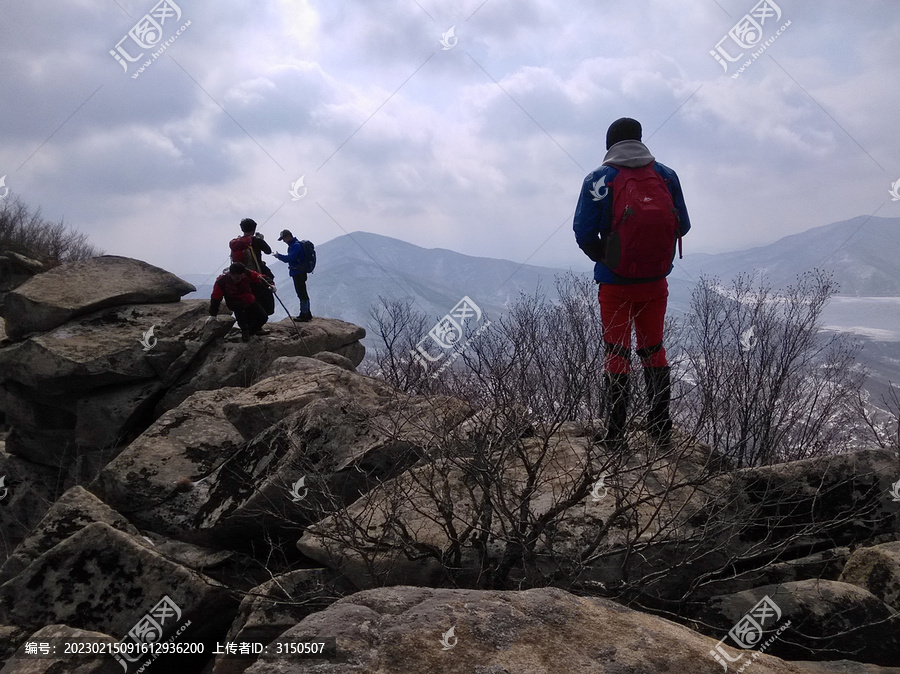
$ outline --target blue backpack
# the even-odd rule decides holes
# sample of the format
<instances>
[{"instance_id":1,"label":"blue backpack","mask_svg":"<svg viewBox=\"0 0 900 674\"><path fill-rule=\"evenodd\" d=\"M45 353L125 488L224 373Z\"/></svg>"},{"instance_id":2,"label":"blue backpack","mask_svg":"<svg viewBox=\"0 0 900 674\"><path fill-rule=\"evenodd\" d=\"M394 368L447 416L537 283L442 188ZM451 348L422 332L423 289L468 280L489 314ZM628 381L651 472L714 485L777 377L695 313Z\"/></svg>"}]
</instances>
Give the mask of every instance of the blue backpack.
<instances>
[{"instance_id":1,"label":"blue backpack","mask_svg":"<svg viewBox=\"0 0 900 674\"><path fill-rule=\"evenodd\" d=\"M314 245L311 241L305 240L301 240L300 243L302 247L302 259L297 261L291 268L304 273L311 273L314 271L316 264L316 253Z\"/></svg>"}]
</instances>

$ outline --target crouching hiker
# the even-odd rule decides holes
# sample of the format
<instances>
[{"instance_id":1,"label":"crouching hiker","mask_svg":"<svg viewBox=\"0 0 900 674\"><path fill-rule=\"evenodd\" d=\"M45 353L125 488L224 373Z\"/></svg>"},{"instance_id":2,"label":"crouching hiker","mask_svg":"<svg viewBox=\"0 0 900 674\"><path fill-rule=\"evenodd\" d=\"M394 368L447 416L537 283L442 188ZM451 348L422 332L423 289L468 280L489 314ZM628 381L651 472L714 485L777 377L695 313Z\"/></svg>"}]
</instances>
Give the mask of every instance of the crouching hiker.
<instances>
[{"instance_id":1,"label":"crouching hiker","mask_svg":"<svg viewBox=\"0 0 900 674\"><path fill-rule=\"evenodd\" d=\"M254 284L263 284L273 293L274 289L260 273L247 269L242 263L232 263L226 272L217 278L214 284L210 305L210 316L217 316L221 302L224 298L227 307L232 311L242 332L242 341L247 342L251 335L267 334L261 328L268 322L268 316L264 308L259 304L253 290Z\"/></svg>"}]
</instances>

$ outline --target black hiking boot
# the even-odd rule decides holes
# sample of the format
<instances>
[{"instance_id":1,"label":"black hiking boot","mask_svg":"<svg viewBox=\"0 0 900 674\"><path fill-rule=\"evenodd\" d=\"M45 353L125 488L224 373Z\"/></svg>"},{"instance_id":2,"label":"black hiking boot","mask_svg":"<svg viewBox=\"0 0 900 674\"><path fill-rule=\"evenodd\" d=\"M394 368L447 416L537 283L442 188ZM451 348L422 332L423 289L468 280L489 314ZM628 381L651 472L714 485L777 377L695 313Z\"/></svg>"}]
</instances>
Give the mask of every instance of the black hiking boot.
<instances>
[{"instance_id":1,"label":"black hiking boot","mask_svg":"<svg viewBox=\"0 0 900 674\"><path fill-rule=\"evenodd\" d=\"M240 331L242 332L241 341L244 342L248 342L250 338L251 334L249 330L244 329L244 330Z\"/></svg>"},{"instance_id":2,"label":"black hiking boot","mask_svg":"<svg viewBox=\"0 0 900 674\"><path fill-rule=\"evenodd\" d=\"M296 320L300 322L308 322L312 320L312 316L310 312L302 312L298 317Z\"/></svg>"},{"instance_id":3,"label":"black hiking boot","mask_svg":"<svg viewBox=\"0 0 900 674\"><path fill-rule=\"evenodd\" d=\"M648 416L648 433L660 449L665 449L669 447L671 441L672 423L669 411L671 394L670 367L665 366L661 367L650 367L644 368L644 377L647 389L649 407Z\"/></svg>"},{"instance_id":4,"label":"black hiking boot","mask_svg":"<svg viewBox=\"0 0 900 674\"><path fill-rule=\"evenodd\" d=\"M606 433L603 441L609 451L619 452L627 450L625 435L629 397L629 375L606 373Z\"/></svg>"}]
</instances>

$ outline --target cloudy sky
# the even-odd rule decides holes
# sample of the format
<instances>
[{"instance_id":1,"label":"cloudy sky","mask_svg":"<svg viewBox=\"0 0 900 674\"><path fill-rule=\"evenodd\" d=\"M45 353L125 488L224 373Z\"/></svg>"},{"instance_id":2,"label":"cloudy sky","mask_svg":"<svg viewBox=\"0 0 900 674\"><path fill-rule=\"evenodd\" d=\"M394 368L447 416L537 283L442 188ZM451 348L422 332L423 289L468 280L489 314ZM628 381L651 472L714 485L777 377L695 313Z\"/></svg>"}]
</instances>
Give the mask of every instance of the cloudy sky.
<instances>
[{"instance_id":1,"label":"cloudy sky","mask_svg":"<svg viewBox=\"0 0 900 674\"><path fill-rule=\"evenodd\" d=\"M221 268L241 217L254 217L272 244L283 227L319 243L359 229L395 237L420 245L538 264L591 267L575 246L570 222L582 179L603 160L607 124L623 115L640 119L650 151L680 174L694 227L685 251L717 252L768 243L784 235L860 215L899 216L900 205L888 192L900 176L900 4L895 0L866 0L860 3L732 0L617 2L601 0L237 0L218 2L133 0L0 0L0 173L10 193L54 220L64 218L109 253L138 257L180 273L212 273Z\"/></svg>"}]
</instances>

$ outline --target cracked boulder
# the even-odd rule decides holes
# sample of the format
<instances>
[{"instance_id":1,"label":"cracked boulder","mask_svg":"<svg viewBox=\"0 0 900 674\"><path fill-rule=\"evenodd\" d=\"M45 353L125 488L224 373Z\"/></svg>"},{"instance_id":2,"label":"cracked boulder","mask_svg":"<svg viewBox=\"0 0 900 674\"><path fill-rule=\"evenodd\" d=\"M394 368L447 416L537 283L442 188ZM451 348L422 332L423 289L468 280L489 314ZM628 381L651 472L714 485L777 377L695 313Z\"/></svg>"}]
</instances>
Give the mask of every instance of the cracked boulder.
<instances>
[{"instance_id":1,"label":"cracked boulder","mask_svg":"<svg viewBox=\"0 0 900 674\"><path fill-rule=\"evenodd\" d=\"M29 533L0 568L0 584L9 580L25 569L33 561L59 543L91 523L102 522L114 528L137 537L140 533L125 518L82 487L76 485L64 493L49 509L41 520Z\"/></svg>"},{"instance_id":2,"label":"cracked boulder","mask_svg":"<svg viewBox=\"0 0 900 674\"><path fill-rule=\"evenodd\" d=\"M176 408L165 413L103 469L90 487L104 500L141 527L176 538L201 543L205 542L203 534L192 525L199 509L206 501L210 487L209 478L218 468L245 444L243 437L225 416L223 406L241 392L240 388L229 387L217 390L194 393Z\"/></svg>"},{"instance_id":3,"label":"cracked boulder","mask_svg":"<svg viewBox=\"0 0 900 674\"><path fill-rule=\"evenodd\" d=\"M227 541L239 542L249 529L296 538L303 525L355 499L373 485L402 471L420 459L446 432L473 413L469 407L456 399L405 395L379 381L312 358L298 359L290 372L268 378L244 390L225 405L224 413L249 443L222 465L211 481L208 499L198 514L197 526L214 532Z\"/></svg>"},{"instance_id":4,"label":"cracked boulder","mask_svg":"<svg viewBox=\"0 0 900 674\"><path fill-rule=\"evenodd\" d=\"M120 638L146 636L149 629L162 630L167 637L188 620L191 624L190 638L186 632L183 639L194 641L206 641L224 632L233 619L237 603L226 588L213 580L158 553L149 542L101 522L94 521L40 555L23 570L0 587L0 622L34 628L58 624L105 633Z\"/></svg>"},{"instance_id":5,"label":"cracked boulder","mask_svg":"<svg viewBox=\"0 0 900 674\"><path fill-rule=\"evenodd\" d=\"M97 451L121 445L150 422L159 396L208 344L229 330L234 319L206 322L207 302L189 301L164 304L127 306L108 309L73 320L49 332L0 348L0 407L13 430L7 444L9 452L47 466L68 468L76 455L83 456L80 477L90 480L111 456Z\"/></svg>"}]
</instances>

